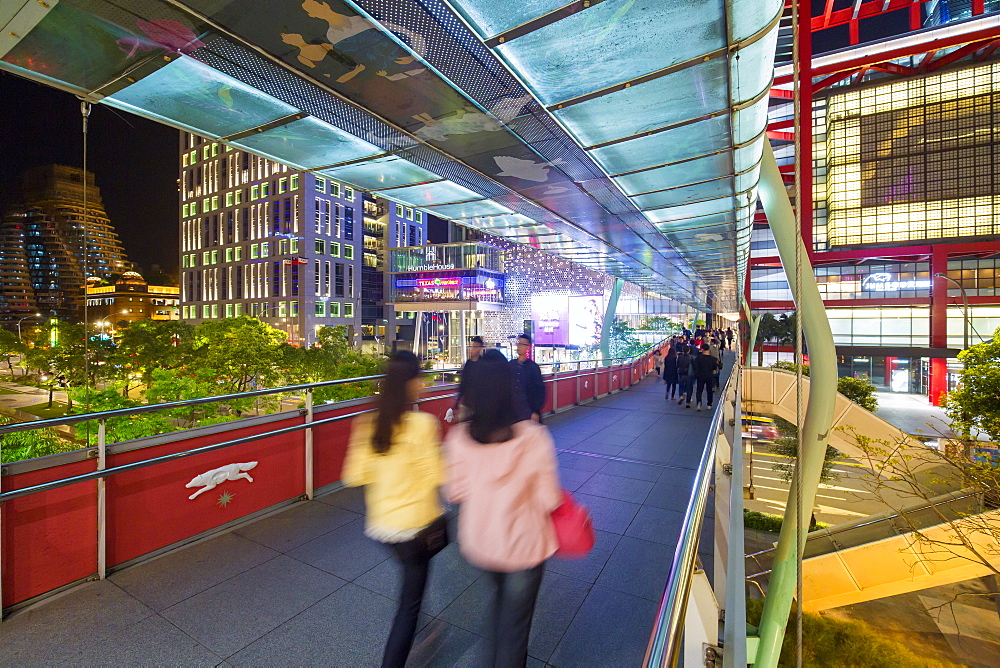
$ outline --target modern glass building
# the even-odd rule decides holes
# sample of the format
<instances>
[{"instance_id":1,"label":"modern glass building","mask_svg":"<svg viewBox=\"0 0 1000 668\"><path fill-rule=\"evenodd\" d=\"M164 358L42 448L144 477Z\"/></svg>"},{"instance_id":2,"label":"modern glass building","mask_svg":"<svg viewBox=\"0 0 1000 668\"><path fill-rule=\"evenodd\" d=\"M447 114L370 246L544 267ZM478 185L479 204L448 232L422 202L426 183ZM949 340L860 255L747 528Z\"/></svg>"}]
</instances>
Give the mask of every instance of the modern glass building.
<instances>
[{"instance_id":1,"label":"modern glass building","mask_svg":"<svg viewBox=\"0 0 1000 668\"><path fill-rule=\"evenodd\" d=\"M180 140L180 183L181 319L197 324L212 319L246 315L258 318L287 333L290 344L312 345L318 327L344 325L351 341L360 346L363 337L374 338L375 324L380 318L383 257L387 235L391 243L401 233L422 243L427 239L423 213L406 206L397 214L386 200L375 199L346 184L221 144L184 131Z\"/></svg>"},{"instance_id":2,"label":"modern glass building","mask_svg":"<svg viewBox=\"0 0 1000 668\"><path fill-rule=\"evenodd\" d=\"M124 249L104 209L99 188L95 185L94 174L75 167L60 165L48 165L31 169L25 174L20 202L5 212L0 227L0 321L12 322L32 313L75 320L81 317L85 282L90 278L107 279L131 269Z\"/></svg>"}]
</instances>

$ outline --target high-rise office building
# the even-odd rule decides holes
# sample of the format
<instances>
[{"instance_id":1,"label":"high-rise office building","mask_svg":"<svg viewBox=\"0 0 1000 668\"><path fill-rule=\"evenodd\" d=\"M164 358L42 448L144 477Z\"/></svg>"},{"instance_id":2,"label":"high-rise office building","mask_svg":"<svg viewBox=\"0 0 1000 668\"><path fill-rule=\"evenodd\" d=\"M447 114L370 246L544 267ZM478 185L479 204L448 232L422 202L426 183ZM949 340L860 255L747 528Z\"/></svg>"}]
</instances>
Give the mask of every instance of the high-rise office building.
<instances>
[{"instance_id":1,"label":"high-rise office building","mask_svg":"<svg viewBox=\"0 0 1000 668\"><path fill-rule=\"evenodd\" d=\"M180 140L181 164L180 193L181 319L197 324L212 319L250 315L288 333L288 341L295 345L313 345L318 327L346 325L350 342L360 346L364 338L374 342L383 318L382 271L387 244L392 244L401 220L407 221L406 236L424 244L426 237L425 216L404 207L401 217L392 216L389 200L366 196L351 186L312 172L298 171L268 159L183 131Z\"/></svg>"},{"instance_id":2,"label":"high-rise office building","mask_svg":"<svg viewBox=\"0 0 1000 668\"><path fill-rule=\"evenodd\" d=\"M78 168L60 165L48 165L31 169L25 174L21 200L7 211L0 227L0 318L9 322L35 312L48 316L76 319L83 304L85 278L108 279L129 269L131 265L104 209L99 189L95 184L93 174Z\"/></svg>"}]
</instances>

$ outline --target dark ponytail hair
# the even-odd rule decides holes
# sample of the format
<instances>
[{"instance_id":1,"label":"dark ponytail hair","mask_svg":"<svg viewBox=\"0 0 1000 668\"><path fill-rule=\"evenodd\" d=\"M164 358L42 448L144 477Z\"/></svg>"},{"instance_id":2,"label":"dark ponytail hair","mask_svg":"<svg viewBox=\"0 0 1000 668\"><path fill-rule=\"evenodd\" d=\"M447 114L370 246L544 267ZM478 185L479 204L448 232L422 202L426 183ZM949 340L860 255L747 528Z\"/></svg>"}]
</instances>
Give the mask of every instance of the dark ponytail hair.
<instances>
[{"instance_id":1,"label":"dark ponytail hair","mask_svg":"<svg viewBox=\"0 0 1000 668\"><path fill-rule=\"evenodd\" d=\"M511 427L517 420L514 402L514 388L511 369L508 361L498 350L492 349L485 352L476 366L470 385L463 399L472 414L469 423L469 433L472 439L482 444L505 442L514 436Z\"/></svg>"},{"instance_id":2,"label":"dark ponytail hair","mask_svg":"<svg viewBox=\"0 0 1000 668\"><path fill-rule=\"evenodd\" d=\"M391 447L394 428L400 421L407 406L408 400L406 387L408 382L420 374L420 361L412 352L403 350L393 354L388 363L385 376L380 383L380 392L377 402L377 411L375 419L375 429L372 439L373 450L379 454L386 454Z\"/></svg>"}]
</instances>

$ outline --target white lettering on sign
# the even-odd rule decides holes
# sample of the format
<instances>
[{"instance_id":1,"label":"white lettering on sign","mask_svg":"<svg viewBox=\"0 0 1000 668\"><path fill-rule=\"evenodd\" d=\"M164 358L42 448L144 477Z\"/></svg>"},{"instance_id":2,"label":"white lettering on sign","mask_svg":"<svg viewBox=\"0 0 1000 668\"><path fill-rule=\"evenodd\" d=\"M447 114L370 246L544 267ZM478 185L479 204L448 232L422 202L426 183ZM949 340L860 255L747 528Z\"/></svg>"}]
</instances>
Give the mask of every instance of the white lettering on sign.
<instances>
[{"instance_id":1,"label":"white lettering on sign","mask_svg":"<svg viewBox=\"0 0 1000 668\"><path fill-rule=\"evenodd\" d=\"M897 276L890 273L878 272L866 275L862 281L862 290L869 291L889 292L903 290L917 290L930 289L931 285L931 281L927 279L917 280L898 280Z\"/></svg>"},{"instance_id":2,"label":"white lettering on sign","mask_svg":"<svg viewBox=\"0 0 1000 668\"><path fill-rule=\"evenodd\" d=\"M422 265L414 267L407 271L423 271L446 270L450 270L455 269L455 264L436 264L434 265Z\"/></svg>"}]
</instances>

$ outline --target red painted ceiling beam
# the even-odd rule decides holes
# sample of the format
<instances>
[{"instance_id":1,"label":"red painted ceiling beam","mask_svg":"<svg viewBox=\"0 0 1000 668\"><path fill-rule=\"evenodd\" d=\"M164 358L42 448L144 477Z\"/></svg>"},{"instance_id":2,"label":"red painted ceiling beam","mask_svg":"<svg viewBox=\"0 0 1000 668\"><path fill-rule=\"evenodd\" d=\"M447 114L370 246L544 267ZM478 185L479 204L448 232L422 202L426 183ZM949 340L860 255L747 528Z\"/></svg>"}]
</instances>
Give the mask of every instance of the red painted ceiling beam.
<instances>
[{"instance_id":1,"label":"red painted ceiling beam","mask_svg":"<svg viewBox=\"0 0 1000 668\"><path fill-rule=\"evenodd\" d=\"M811 28L812 32L847 24L851 22L910 7L913 4L917 4L929 1L930 0L872 0L862 3L855 14L855 7L851 6L837 11L829 11L832 7L832 2L827 1L825 15L812 17Z\"/></svg>"},{"instance_id":2,"label":"red painted ceiling beam","mask_svg":"<svg viewBox=\"0 0 1000 668\"><path fill-rule=\"evenodd\" d=\"M771 88L769 92L770 97L785 99L794 99L794 92L790 90L783 89Z\"/></svg>"},{"instance_id":3,"label":"red painted ceiling beam","mask_svg":"<svg viewBox=\"0 0 1000 668\"><path fill-rule=\"evenodd\" d=\"M847 260L893 258L907 258L931 254L934 248L943 248L948 255L981 254L991 255L1000 253L1000 241L982 241L978 242L962 242L950 244L943 244L912 246L905 246L889 248L868 248L833 251L816 251L812 258L814 264L825 264ZM751 264L761 264L780 263L780 259L776 256L751 258Z\"/></svg>"},{"instance_id":4,"label":"red painted ceiling beam","mask_svg":"<svg viewBox=\"0 0 1000 668\"><path fill-rule=\"evenodd\" d=\"M813 84L813 94L828 87L833 84L838 82L855 74L854 70L831 75Z\"/></svg>"},{"instance_id":5,"label":"red painted ceiling beam","mask_svg":"<svg viewBox=\"0 0 1000 668\"><path fill-rule=\"evenodd\" d=\"M926 71L930 72L939 69L959 60L985 47L989 46L993 40L982 40L982 41L971 43L957 49L930 62L926 67Z\"/></svg>"},{"instance_id":6,"label":"red painted ceiling beam","mask_svg":"<svg viewBox=\"0 0 1000 668\"><path fill-rule=\"evenodd\" d=\"M926 53L932 50L941 50L951 47L989 40L997 39L1000 35L995 27L974 32L958 35L950 35L946 34L935 37L929 37L939 31L929 32L927 41L885 51L879 53L821 66L815 66L812 73L814 77L824 76L848 70L856 70L862 67L870 67L878 63L883 63L902 58ZM774 84L790 83L792 79L791 74L780 77L775 77Z\"/></svg>"},{"instance_id":7,"label":"red painted ceiling beam","mask_svg":"<svg viewBox=\"0 0 1000 668\"><path fill-rule=\"evenodd\" d=\"M874 69L897 75L904 76L915 74L918 71L913 68L902 66L895 63L884 62L876 64L870 66L870 69Z\"/></svg>"},{"instance_id":8,"label":"red painted ceiling beam","mask_svg":"<svg viewBox=\"0 0 1000 668\"><path fill-rule=\"evenodd\" d=\"M768 130L780 130L791 127L794 127L795 123L795 119L793 118L771 122L767 126Z\"/></svg>"},{"instance_id":9,"label":"red painted ceiling beam","mask_svg":"<svg viewBox=\"0 0 1000 668\"><path fill-rule=\"evenodd\" d=\"M768 130L766 134L768 139L772 139L776 140L793 142L795 139L795 132L790 132L772 131Z\"/></svg>"}]
</instances>

